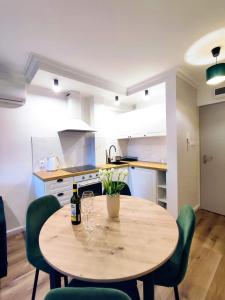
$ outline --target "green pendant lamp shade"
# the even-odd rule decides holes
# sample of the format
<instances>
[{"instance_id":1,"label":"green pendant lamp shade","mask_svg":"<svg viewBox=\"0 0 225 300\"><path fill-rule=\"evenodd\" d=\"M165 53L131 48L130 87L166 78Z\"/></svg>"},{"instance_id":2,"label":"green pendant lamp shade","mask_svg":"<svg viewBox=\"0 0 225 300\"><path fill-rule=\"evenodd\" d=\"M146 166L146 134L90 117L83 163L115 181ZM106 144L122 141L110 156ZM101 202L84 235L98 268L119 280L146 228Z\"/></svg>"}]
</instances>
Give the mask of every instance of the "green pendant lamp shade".
<instances>
[{"instance_id":1,"label":"green pendant lamp shade","mask_svg":"<svg viewBox=\"0 0 225 300\"><path fill-rule=\"evenodd\" d=\"M206 76L207 84L211 85L220 83L224 81L225 81L225 63L220 63L215 65L214 65L210 67L206 70Z\"/></svg>"},{"instance_id":2,"label":"green pendant lamp shade","mask_svg":"<svg viewBox=\"0 0 225 300\"><path fill-rule=\"evenodd\" d=\"M219 56L220 52L220 47L216 47L211 50L213 57L215 57L216 59L216 64L210 67L206 70L206 80L207 84L211 85L218 84L224 81L225 81L225 63L221 63L217 64L217 58Z\"/></svg>"}]
</instances>

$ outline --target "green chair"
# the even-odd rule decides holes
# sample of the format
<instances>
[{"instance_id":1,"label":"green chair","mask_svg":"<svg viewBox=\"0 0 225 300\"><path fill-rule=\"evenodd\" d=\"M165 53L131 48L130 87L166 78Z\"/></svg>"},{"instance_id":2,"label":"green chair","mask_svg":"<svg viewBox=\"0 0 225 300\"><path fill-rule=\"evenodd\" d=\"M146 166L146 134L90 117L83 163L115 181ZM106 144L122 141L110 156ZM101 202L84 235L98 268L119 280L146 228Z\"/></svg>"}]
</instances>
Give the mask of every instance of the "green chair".
<instances>
[{"instance_id":1,"label":"green chair","mask_svg":"<svg viewBox=\"0 0 225 300\"><path fill-rule=\"evenodd\" d=\"M69 287L78 289L83 288L91 288L106 289L110 289L117 290L121 291L130 297L130 299L135 300L140 300L139 292L138 289L137 284L137 280L134 279L132 280L117 282L106 282L102 283L98 282L94 282L84 281L76 279L72 279L68 285Z\"/></svg>"},{"instance_id":2,"label":"green chair","mask_svg":"<svg viewBox=\"0 0 225 300\"><path fill-rule=\"evenodd\" d=\"M191 206L186 205L182 207L177 220L177 223L179 231L179 238L177 247L172 257L161 267L154 272L142 278L142 282L143 281L153 280L154 284L159 286L172 287L174 288L175 298L177 300L179 300L179 295L178 286L184 278L187 269L190 249L193 236L195 228L195 214Z\"/></svg>"},{"instance_id":3,"label":"green chair","mask_svg":"<svg viewBox=\"0 0 225 300\"><path fill-rule=\"evenodd\" d=\"M33 201L29 206L27 210L26 219L26 251L28 260L36 269L33 288L32 295L32 300L35 300L36 291L38 280L39 270L43 271L49 274L51 270L51 268L45 260L41 253L39 245L39 234L43 225L48 218L54 213L61 208L60 204L56 197L49 195L50 196L45 196ZM65 281L65 285L67 285L67 278L62 275Z\"/></svg>"},{"instance_id":4,"label":"green chair","mask_svg":"<svg viewBox=\"0 0 225 300\"><path fill-rule=\"evenodd\" d=\"M44 300L97 300L106 300L104 299L111 300L131 300L130 297L123 292L118 290L103 288L59 288L57 289L51 290L47 295Z\"/></svg>"}]
</instances>

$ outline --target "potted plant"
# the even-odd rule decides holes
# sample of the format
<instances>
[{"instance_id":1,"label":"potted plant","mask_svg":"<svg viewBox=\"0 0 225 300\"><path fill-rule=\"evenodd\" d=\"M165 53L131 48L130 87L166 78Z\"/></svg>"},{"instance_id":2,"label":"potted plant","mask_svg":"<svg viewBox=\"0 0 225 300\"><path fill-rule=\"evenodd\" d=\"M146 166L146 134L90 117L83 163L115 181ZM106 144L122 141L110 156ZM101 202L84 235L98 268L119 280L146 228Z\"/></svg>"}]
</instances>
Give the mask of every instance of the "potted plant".
<instances>
[{"instance_id":1,"label":"potted plant","mask_svg":"<svg viewBox=\"0 0 225 300\"><path fill-rule=\"evenodd\" d=\"M120 204L120 193L123 188L124 188L125 184L123 181L128 174L127 170L117 172L112 168L113 169L105 170L100 170L99 173L101 181L103 185L107 200L107 206L108 214L110 218L114 218L119 216Z\"/></svg>"}]
</instances>

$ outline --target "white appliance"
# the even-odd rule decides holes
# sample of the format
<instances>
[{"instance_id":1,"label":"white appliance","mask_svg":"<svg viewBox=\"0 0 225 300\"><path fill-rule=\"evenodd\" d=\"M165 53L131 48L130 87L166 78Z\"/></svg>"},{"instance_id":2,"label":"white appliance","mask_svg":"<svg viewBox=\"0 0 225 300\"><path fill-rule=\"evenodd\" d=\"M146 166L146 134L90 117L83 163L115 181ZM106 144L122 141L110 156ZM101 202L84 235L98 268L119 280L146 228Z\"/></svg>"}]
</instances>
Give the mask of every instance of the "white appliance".
<instances>
[{"instance_id":1,"label":"white appliance","mask_svg":"<svg viewBox=\"0 0 225 300\"><path fill-rule=\"evenodd\" d=\"M213 96L215 99L219 98L217 99L223 98L221 99L225 98L225 85L224 83L220 85L220 86L213 89Z\"/></svg>"},{"instance_id":2,"label":"white appliance","mask_svg":"<svg viewBox=\"0 0 225 300\"><path fill-rule=\"evenodd\" d=\"M47 163L46 167L47 171L54 171L58 170L58 169L60 165L60 161L58 157L52 154L47 158Z\"/></svg>"},{"instance_id":3,"label":"white appliance","mask_svg":"<svg viewBox=\"0 0 225 300\"><path fill-rule=\"evenodd\" d=\"M89 173L85 174L76 176L73 179L74 184L77 184L78 192L81 197L84 191L91 191L93 192L95 196L102 195L102 184L99 175L99 173L94 165L82 165L84 166L79 166L66 168L62 169L68 172L74 173L79 172L86 171Z\"/></svg>"},{"instance_id":4,"label":"white appliance","mask_svg":"<svg viewBox=\"0 0 225 300\"><path fill-rule=\"evenodd\" d=\"M81 198L84 191L91 191L93 192L95 196L102 195L102 185L101 181L99 177L99 173L97 172L95 173L91 173L79 176L75 176L74 179L74 183L78 184L77 185L78 192Z\"/></svg>"},{"instance_id":5,"label":"white appliance","mask_svg":"<svg viewBox=\"0 0 225 300\"><path fill-rule=\"evenodd\" d=\"M57 131L60 132L72 131L83 132L95 132L96 130L87 123L90 122L91 114L91 104L89 100L87 99L81 99L81 94L78 92L74 91L70 91L67 95L68 107L68 119L63 121L61 128Z\"/></svg>"},{"instance_id":6,"label":"white appliance","mask_svg":"<svg viewBox=\"0 0 225 300\"><path fill-rule=\"evenodd\" d=\"M8 104L17 106L22 105L25 103L25 82L20 80L20 81L12 79L10 79L0 78L0 103Z\"/></svg>"}]
</instances>

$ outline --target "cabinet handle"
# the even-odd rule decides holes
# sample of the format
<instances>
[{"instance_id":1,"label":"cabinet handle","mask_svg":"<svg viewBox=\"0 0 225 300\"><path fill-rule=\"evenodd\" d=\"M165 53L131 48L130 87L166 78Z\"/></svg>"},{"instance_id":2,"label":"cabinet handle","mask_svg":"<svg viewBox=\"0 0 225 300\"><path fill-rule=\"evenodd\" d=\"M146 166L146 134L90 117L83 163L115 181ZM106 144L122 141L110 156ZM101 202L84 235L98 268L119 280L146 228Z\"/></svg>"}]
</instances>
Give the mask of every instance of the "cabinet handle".
<instances>
[{"instance_id":1,"label":"cabinet handle","mask_svg":"<svg viewBox=\"0 0 225 300\"><path fill-rule=\"evenodd\" d=\"M63 182L63 180L64 179L61 178L57 179L57 182Z\"/></svg>"},{"instance_id":2,"label":"cabinet handle","mask_svg":"<svg viewBox=\"0 0 225 300\"><path fill-rule=\"evenodd\" d=\"M60 197L64 195L64 193L61 193L57 194L58 197Z\"/></svg>"}]
</instances>

